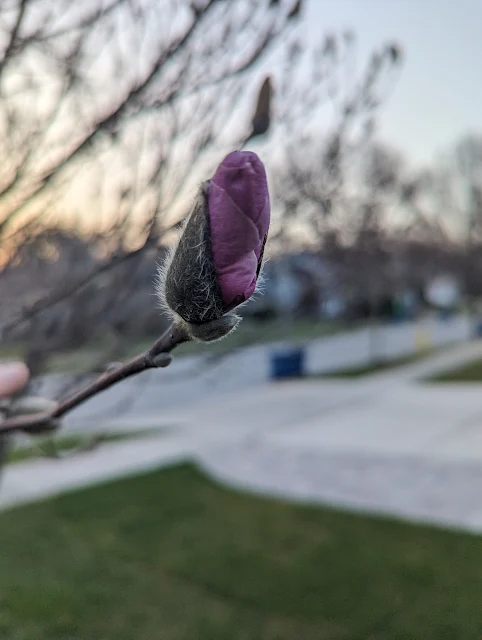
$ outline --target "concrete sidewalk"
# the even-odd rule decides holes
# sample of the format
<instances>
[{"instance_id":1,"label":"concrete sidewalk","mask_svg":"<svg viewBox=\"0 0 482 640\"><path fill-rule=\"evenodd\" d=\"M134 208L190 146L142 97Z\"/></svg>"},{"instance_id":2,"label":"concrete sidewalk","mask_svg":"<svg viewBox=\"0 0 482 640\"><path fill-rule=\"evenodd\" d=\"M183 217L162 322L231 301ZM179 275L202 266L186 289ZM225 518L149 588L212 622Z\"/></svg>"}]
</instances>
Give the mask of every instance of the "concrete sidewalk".
<instances>
[{"instance_id":1,"label":"concrete sidewalk","mask_svg":"<svg viewBox=\"0 0 482 640\"><path fill-rule=\"evenodd\" d=\"M482 386L417 384L418 377L482 353L482 346L478 344L439 354L428 361L393 371L387 376L373 376L357 380L318 380L275 384L261 383L253 388L235 391L179 408L137 417L134 425L130 418L115 420L105 427L114 430L169 426L167 433L152 437L106 444L94 452L63 461L42 460L12 465L6 469L0 488L0 507L6 507L183 460L192 460L226 483L270 494L401 516L412 519L482 531Z\"/></svg>"}]
</instances>

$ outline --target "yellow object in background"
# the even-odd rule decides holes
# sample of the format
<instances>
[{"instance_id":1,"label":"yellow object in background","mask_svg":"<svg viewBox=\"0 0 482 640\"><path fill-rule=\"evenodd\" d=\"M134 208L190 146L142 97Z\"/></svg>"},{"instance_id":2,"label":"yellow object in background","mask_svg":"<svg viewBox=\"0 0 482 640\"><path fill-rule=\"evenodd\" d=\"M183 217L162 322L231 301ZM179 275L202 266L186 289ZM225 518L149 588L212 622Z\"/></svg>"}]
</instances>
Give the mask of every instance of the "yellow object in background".
<instances>
[{"instance_id":1,"label":"yellow object in background","mask_svg":"<svg viewBox=\"0 0 482 640\"><path fill-rule=\"evenodd\" d=\"M432 346L432 342L431 337L429 331L425 328L421 327L417 327L414 331L414 338L416 351L422 351L430 349Z\"/></svg>"}]
</instances>

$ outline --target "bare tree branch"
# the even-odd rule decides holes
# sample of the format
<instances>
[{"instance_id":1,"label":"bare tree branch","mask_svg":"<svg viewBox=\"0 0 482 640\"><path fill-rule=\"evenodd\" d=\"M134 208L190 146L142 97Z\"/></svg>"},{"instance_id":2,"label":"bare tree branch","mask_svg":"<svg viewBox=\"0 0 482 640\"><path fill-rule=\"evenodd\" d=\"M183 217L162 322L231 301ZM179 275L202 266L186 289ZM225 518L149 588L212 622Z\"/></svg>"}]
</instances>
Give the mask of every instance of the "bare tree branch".
<instances>
[{"instance_id":1,"label":"bare tree branch","mask_svg":"<svg viewBox=\"0 0 482 640\"><path fill-rule=\"evenodd\" d=\"M32 432L52 429L52 422L61 418L70 411L90 398L117 383L127 378L149 369L168 366L172 360L168 354L177 346L190 339L182 328L172 325L148 350L140 354L124 364L103 374L86 387L66 398L53 410L41 413L7 418L0 426L0 434L21 430Z\"/></svg>"},{"instance_id":2,"label":"bare tree branch","mask_svg":"<svg viewBox=\"0 0 482 640\"><path fill-rule=\"evenodd\" d=\"M16 43L21 24L24 17L26 6L28 0L20 0L20 4L18 10L17 17L11 31L8 43L3 54L3 58L0 62L0 75L3 70L5 65L9 60L11 54L15 47L17 43Z\"/></svg>"}]
</instances>

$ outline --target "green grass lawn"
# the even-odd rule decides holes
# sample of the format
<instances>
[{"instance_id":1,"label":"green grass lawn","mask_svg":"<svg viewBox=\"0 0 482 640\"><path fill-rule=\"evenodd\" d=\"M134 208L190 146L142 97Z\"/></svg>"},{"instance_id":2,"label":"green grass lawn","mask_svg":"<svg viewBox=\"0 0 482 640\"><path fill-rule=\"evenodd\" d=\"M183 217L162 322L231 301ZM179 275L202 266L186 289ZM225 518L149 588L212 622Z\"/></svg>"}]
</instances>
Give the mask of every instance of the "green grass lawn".
<instances>
[{"instance_id":1,"label":"green grass lawn","mask_svg":"<svg viewBox=\"0 0 482 640\"><path fill-rule=\"evenodd\" d=\"M0 637L12 640L439 640L478 640L482 633L482 538L326 509L304 507L255 497L221 488L187 464L90 489L0 514Z\"/></svg>"},{"instance_id":2,"label":"green grass lawn","mask_svg":"<svg viewBox=\"0 0 482 640\"><path fill-rule=\"evenodd\" d=\"M446 371L431 377L427 381L434 382L442 382L455 383L459 382L463 383L470 382L482 382L482 359L475 359L457 368Z\"/></svg>"}]
</instances>

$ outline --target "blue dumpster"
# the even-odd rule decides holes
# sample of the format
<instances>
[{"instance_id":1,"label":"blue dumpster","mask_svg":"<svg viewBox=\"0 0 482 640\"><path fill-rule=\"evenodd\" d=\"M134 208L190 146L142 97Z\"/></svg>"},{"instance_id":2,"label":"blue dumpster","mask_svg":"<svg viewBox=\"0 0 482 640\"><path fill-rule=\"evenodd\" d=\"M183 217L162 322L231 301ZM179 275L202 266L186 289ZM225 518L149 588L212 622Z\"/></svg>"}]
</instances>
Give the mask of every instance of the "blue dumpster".
<instances>
[{"instance_id":1,"label":"blue dumpster","mask_svg":"<svg viewBox=\"0 0 482 640\"><path fill-rule=\"evenodd\" d=\"M286 378L302 377L304 375L305 357L305 350L302 348L293 348L280 351L271 354L271 359L270 363L271 367L271 379L276 380Z\"/></svg>"},{"instance_id":2,"label":"blue dumpster","mask_svg":"<svg viewBox=\"0 0 482 640\"><path fill-rule=\"evenodd\" d=\"M481 338L482 336L482 320L480 319L478 319L475 324L474 328L473 329L473 336L476 338Z\"/></svg>"}]
</instances>

